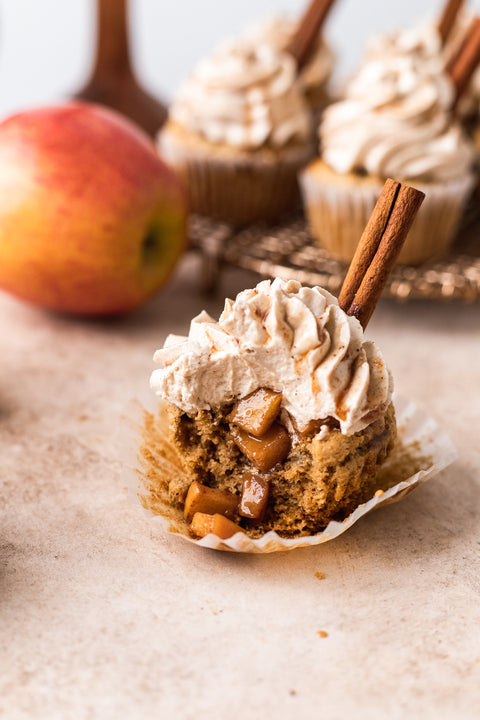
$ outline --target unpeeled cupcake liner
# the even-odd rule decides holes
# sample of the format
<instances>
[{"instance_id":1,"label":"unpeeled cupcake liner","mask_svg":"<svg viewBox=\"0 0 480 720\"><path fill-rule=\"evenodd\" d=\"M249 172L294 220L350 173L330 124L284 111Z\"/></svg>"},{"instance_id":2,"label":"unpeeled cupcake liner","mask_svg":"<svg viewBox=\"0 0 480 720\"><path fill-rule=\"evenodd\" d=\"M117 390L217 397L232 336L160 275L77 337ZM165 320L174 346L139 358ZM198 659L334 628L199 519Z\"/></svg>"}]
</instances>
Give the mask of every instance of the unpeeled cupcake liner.
<instances>
[{"instance_id":1,"label":"unpeeled cupcake liner","mask_svg":"<svg viewBox=\"0 0 480 720\"><path fill-rule=\"evenodd\" d=\"M242 225L261 220L272 220L300 205L300 195L298 181L298 173L313 156L314 149L312 143L296 147L289 147L275 151L261 149L250 153L234 150L229 151L224 148L220 151L212 144L210 152L206 151L206 141L188 142L168 125L159 133L158 148L163 158L185 178L189 194L190 208L193 212L237 225Z\"/></svg>"},{"instance_id":2,"label":"unpeeled cupcake liner","mask_svg":"<svg viewBox=\"0 0 480 720\"><path fill-rule=\"evenodd\" d=\"M395 399L398 434L398 439L393 451L379 470L381 484L386 489L377 491L369 501L358 506L343 522L331 521L323 531L314 535L291 538L281 538L275 531L270 531L260 538L254 540L244 533L239 533L228 539L223 539L211 534L201 539L195 539L190 536L181 510L170 505L168 499L168 480L183 472L181 461L168 439L168 421L165 408L162 404L153 411L148 411L139 404L129 424L132 456L130 462L125 465L125 477L131 501L140 508L149 519L164 530L178 535L183 539L198 546L218 550L249 553L269 553L319 545L334 539L344 533L362 517L380 507L400 500L420 485L436 475L454 461L457 455L454 445L446 433L440 429L435 421L413 403L400 397Z\"/></svg>"},{"instance_id":3,"label":"unpeeled cupcake liner","mask_svg":"<svg viewBox=\"0 0 480 720\"><path fill-rule=\"evenodd\" d=\"M317 161L303 171L299 177L305 210L312 235L319 243L335 257L347 263L351 261L361 236L383 188L383 181L374 178L351 175L342 176L331 171L323 162L321 167ZM428 260L445 255L453 244L466 203L473 189L475 180L472 174L458 180L445 183L421 183L405 181L424 192L426 197L418 212L398 259L399 264L418 265Z\"/></svg>"}]
</instances>

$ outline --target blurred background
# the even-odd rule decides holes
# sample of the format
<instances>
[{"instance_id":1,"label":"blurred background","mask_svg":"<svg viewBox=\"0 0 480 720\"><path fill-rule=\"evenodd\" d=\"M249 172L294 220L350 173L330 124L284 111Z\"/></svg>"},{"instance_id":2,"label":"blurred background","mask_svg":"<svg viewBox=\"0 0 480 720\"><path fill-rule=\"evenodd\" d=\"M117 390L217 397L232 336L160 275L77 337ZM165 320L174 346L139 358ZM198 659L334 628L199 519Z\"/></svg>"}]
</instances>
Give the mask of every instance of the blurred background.
<instances>
[{"instance_id":1,"label":"blurred background","mask_svg":"<svg viewBox=\"0 0 480 720\"><path fill-rule=\"evenodd\" d=\"M63 99L73 94L84 84L90 72L94 48L95 0L0 0L0 115L4 115L37 104ZM278 13L298 15L306 4L305 0L174 0L130 0L132 53L137 77L145 88L154 95L168 100L182 79L199 59L210 52L216 44L230 34L268 14ZM326 26L326 34L339 56L334 77L337 83L355 67L367 37L373 32L409 26L424 16L438 14L444 0L339 0ZM480 0L471 0L469 7L480 12Z\"/></svg>"}]
</instances>

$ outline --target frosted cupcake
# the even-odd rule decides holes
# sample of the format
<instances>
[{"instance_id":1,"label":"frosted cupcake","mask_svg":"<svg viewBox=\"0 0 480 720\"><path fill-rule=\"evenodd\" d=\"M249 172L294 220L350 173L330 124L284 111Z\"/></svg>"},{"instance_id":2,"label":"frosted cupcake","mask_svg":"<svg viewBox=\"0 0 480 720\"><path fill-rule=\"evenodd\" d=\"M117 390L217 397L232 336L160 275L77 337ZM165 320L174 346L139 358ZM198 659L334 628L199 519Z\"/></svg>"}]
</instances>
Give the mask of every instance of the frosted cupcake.
<instances>
[{"instance_id":1,"label":"frosted cupcake","mask_svg":"<svg viewBox=\"0 0 480 720\"><path fill-rule=\"evenodd\" d=\"M460 124L452 118L451 109L454 97L454 88L449 78L442 70L442 63L433 57L427 62L421 61L416 50L409 54L389 55L367 61L348 87L344 100L326 109L319 130L321 158L310 164L301 175L301 182L305 207L312 233L323 247L342 260L350 261L363 228L374 206L386 177L393 177L421 189L427 195L398 260L407 264L418 264L447 252L454 239L464 206L472 190L475 180L474 169L475 151Z\"/></svg>"},{"instance_id":2,"label":"frosted cupcake","mask_svg":"<svg viewBox=\"0 0 480 720\"><path fill-rule=\"evenodd\" d=\"M191 211L237 224L273 218L292 209L299 201L297 173L314 154L311 114L297 81L295 61L289 56L266 45L255 47L243 42L225 44L210 58L200 64L180 89L171 107L168 121L160 133L158 142L160 154L187 178Z\"/></svg>"},{"instance_id":3,"label":"frosted cupcake","mask_svg":"<svg viewBox=\"0 0 480 720\"><path fill-rule=\"evenodd\" d=\"M232 538L231 548L268 552L324 541L346 520L345 528L369 505L395 484L394 477L378 471L397 444L392 378L381 352L373 342L366 340L363 334L424 196L420 191L389 179L385 184L344 281L338 300L321 287L308 288L295 281L267 280L238 294L235 300L227 299L218 321L204 311L192 319L188 336L169 336L153 358L160 367L152 373L150 384L161 400L157 416L145 412L139 458L137 495L145 508L168 519L170 531L205 539L209 547L222 547L217 543Z\"/></svg>"},{"instance_id":4,"label":"frosted cupcake","mask_svg":"<svg viewBox=\"0 0 480 720\"><path fill-rule=\"evenodd\" d=\"M392 400L392 378L377 345L364 339L361 323L340 308L337 299L323 289L302 287L297 281L265 281L227 301L218 322L204 311L192 320L188 337L171 336L154 357L160 368L152 373L151 386L169 406L170 438L184 470L171 476L168 485L169 504L183 513L193 535L202 536L210 532L225 538L240 530L255 538L273 529L283 537L316 534L333 518L344 519L361 503L374 496L381 484L376 471L393 448L396 435L395 415Z\"/></svg>"},{"instance_id":5,"label":"frosted cupcake","mask_svg":"<svg viewBox=\"0 0 480 720\"><path fill-rule=\"evenodd\" d=\"M300 71L298 81L304 95L315 116L319 116L324 107L331 102L331 96L329 90L329 83L334 65L334 53L322 35L319 36L307 62ZM277 50L282 51L286 50L297 28L298 22L287 17L273 16L247 29L241 37L252 44L266 44L272 46Z\"/></svg>"},{"instance_id":6,"label":"frosted cupcake","mask_svg":"<svg viewBox=\"0 0 480 720\"><path fill-rule=\"evenodd\" d=\"M389 56L410 56L415 55L419 62L441 64L444 68L457 52L468 30L474 15L469 12L460 12L456 17L448 33L448 37L443 41L438 22L431 19L424 20L413 27L376 35L369 39L365 54L364 62L383 59ZM480 92L480 71L476 71L456 110L457 115L466 126L466 130L471 130L472 124L479 116Z\"/></svg>"},{"instance_id":7,"label":"frosted cupcake","mask_svg":"<svg viewBox=\"0 0 480 720\"><path fill-rule=\"evenodd\" d=\"M448 57L449 49L443 43L437 24L429 19L422 21L415 26L372 36L367 43L364 61L362 64L391 56L397 57L414 55L419 61L430 62L436 62L443 57Z\"/></svg>"}]
</instances>

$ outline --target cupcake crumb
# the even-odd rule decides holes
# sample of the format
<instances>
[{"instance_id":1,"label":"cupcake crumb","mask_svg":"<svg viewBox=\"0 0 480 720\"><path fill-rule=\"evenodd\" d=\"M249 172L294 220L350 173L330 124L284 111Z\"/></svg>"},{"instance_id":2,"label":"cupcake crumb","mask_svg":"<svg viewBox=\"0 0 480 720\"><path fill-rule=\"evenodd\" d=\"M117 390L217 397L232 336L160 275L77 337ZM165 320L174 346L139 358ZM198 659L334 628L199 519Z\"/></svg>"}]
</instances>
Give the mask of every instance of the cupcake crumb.
<instances>
[{"instance_id":1,"label":"cupcake crumb","mask_svg":"<svg viewBox=\"0 0 480 720\"><path fill-rule=\"evenodd\" d=\"M378 489L375 493L374 497L381 497L384 493L385 492L381 489Z\"/></svg>"},{"instance_id":2,"label":"cupcake crumb","mask_svg":"<svg viewBox=\"0 0 480 720\"><path fill-rule=\"evenodd\" d=\"M323 630L319 630L318 632L317 630L317 634L320 638L324 638L328 637L328 633L327 632Z\"/></svg>"},{"instance_id":3,"label":"cupcake crumb","mask_svg":"<svg viewBox=\"0 0 480 720\"><path fill-rule=\"evenodd\" d=\"M321 580L325 578L325 577L324 573L318 571L314 573L314 575L317 579Z\"/></svg>"}]
</instances>

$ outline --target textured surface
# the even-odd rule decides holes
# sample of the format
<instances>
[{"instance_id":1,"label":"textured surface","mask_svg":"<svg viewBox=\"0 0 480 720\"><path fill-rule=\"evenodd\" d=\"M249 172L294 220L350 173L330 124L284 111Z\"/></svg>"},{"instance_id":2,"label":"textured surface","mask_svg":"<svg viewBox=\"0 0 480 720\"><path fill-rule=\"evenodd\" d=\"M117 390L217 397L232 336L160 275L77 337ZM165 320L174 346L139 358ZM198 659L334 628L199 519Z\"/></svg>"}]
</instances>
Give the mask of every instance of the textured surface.
<instances>
[{"instance_id":1,"label":"textured surface","mask_svg":"<svg viewBox=\"0 0 480 720\"><path fill-rule=\"evenodd\" d=\"M122 429L131 398L147 396L151 357L169 331L182 332L201 306L218 315L224 294L231 295L256 280L246 275L226 273L217 299L204 300L197 291L198 264L189 260L168 290L136 315L110 323L74 321L40 312L0 296L0 445L2 461L0 469L0 717L20 719L201 718L356 718L477 718L480 712L480 530L479 369L480 313L477 305L381 302L367 330L378 341L394 374L398 391L423 405L449 431L460 453L459 461L403 501L369 516L340 538L321 547L270 556L242 556L203 550L161 532L135 507L128 503L122 477Z\"/></svg>"}]
</instances>

